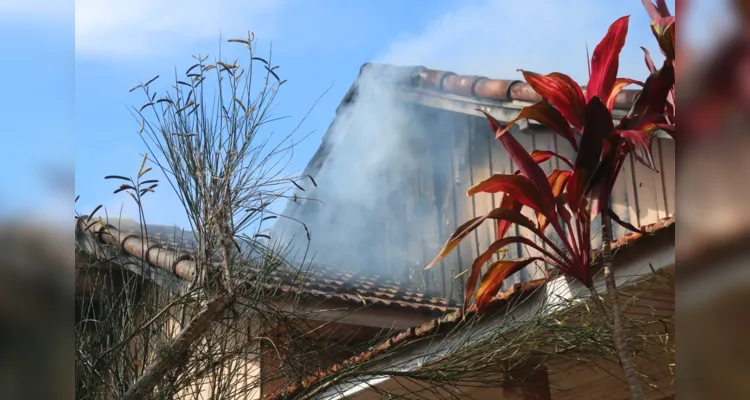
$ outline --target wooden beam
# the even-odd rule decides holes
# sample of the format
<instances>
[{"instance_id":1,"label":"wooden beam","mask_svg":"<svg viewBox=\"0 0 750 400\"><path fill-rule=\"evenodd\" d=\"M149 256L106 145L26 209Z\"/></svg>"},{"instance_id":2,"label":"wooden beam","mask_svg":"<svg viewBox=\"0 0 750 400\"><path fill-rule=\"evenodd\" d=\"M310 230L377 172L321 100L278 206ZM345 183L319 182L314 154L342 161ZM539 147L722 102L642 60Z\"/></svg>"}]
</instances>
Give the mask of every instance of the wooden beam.
<instances>
[{"instance_id":1,"label":"wooden beam","mask_svg":"<svg viewBox=\"0 0 750 400\"><path fill-rule=\"evenodd\" d=\"M436 315L421 314L409 309L402 311L373 307L352 305L351 303L333 300L324 300L326 301L295 304L287 302L277 302L277 306L282 310L296 313L304 318L317 321L340 323L363 327L371 327L385 329L403 330L421 325L435 319Z\"/></svg>"}]
</instances>

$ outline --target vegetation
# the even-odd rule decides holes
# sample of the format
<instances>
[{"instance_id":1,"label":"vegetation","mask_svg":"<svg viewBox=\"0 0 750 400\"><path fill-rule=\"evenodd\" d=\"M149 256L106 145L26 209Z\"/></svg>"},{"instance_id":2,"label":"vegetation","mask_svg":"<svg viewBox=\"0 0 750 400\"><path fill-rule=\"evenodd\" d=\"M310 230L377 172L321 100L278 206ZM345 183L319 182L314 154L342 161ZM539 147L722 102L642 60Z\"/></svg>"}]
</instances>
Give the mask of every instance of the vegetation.
<instances>
[{"instance_id":1,"label":"vegetation","mask_svg":"<svg viewBox=\"0 0 750 400\"><path fill-rule=\"evenodd\" d=\"M194 268L187 284L168 282L179 291L173 294L146 279L149 266L136 267L118 251L127 238L105 218L94 218L100 207L79 218L79 226L100 238L111 237L115 248L89 251L89 265L83 268L88 272L107 271L107 278L97 284L120 288L114 295L88 296L77 306L84 317L77 327L77 352L78 398L166 398L209 390L214 398L231 398L241 393L259 393L261 381L247 382L240 372L269 352L277 353L285 344L254 334L258 326L285 325L290 332L304 331L294 344L305 349L317 347L301 345L313 339L303 333L312 329L295 306L298 293L279 290L282 281L288 284L304 274L304 262L293 265L285 261L291 250L282 243L270 242L263 225L278 217L272 205L291 196L299 178L285 173L284 163L292 148L294 131L279 139L261 129L274 120L270 112L283 82L270 60L256 55L253 35L245 39L229 40L248 49L247 67L225 61L208 62L208 56L195 57L196 61L162 97L156 95L157 76L131 89L143 91L147 103L132 110L140 126L139 132L152 156L144 156L136 176L108 175L105 179L120 182L114 193L128 194L138 207L140 237L149 237L142 201L161 184L157 179L149 179L149 162L160 170L177 195L192 227L187 241L195 244L195 249L177 248L178 252L187 253ZM289 353L285 367L265 377L271 381L301 374L303 357ZM141 260L147 260L151 245L144 242ZM185 233L174 232L179 243Z\"/></svg>"},{"instance_id":2,"label":"vegetation","mask_svg":"<svg viewBox=\"0 0 750 400\"><path fill-rule=\"evenodd\" d=\"M625 336L612 266L611 242L612 238L611 220L621 223L633 231L637 228L622 222L609 207L612 188L626 157L631 153L642 163L655 171L651 148L655 130L661 129L675 136L675 109L674 100L675 78L675 20L662 0L656 5L643 0L652 19L652 29L665 56L664 65L656 69L647 50L644 57L651 73L644 83L628 78L617 78L619 55L625 43L630 17L623 17L614 22L594 51L589 66L590 76L585 91L567 75L557 72L546 75L523 71L526 82L545 99L523 109L515 119L504 125L485 112L495 135L519 169L515 174L496 174L468 190L468 195L502 193L504 197L500 206L483 216L468 221L456 230L438 255L425 269L429 269L443 258L486 219L497 221L498 239L474 260L467 283L464 307L468 307L473 296L476 309L481 312L498 292L506 278L535 261L541 261L578 280L591 291L591 296L612 332L615 346L634 398L643 399L643 392ZM519 119L533 119L546 126L571 144L576 153L575 161L549 151L534 151L530 153L507 131ZM592 219L598 215L602 215L602 244L601 253L612 316L606 311L594 285L591 269L592 256L591 235ZM541 256L512 261L504 260L492 262L477 286L482 267L500 250L517 242L540 251ZM641 85L642 89L627 115L615 127L611 112L617 95L629 84ZM546 244L545 248L522 236L505 236L513 224L527 229ZM559 157L570 169L555 169L547 177L539 164L553 157ZM537 220L533 221L520 214L524 206L536 212Z\"/></svg>"},{"instance_id":3,"label":"vegetation","mask_svg":"<svg viewBox=\"0 0 750 400\"><path fill-rule=\"evenodd\" d=\"M455 314L441 318L434 333L413 342L393 344L393 331L367 332L364 339L333 339L336 322L314 323L299 299L304 295L304 266L287 262L292 249L271 241L264 228L266 221L284 217L273 213L273 203L287 199L303 177L285 174L283 160L293 146L291 133L272 146L261 128L270 123L274 99L283 84L271 59L256 56L254 37L232 41L248 48L247 69L225 60L211 63L202 55L161 98L153 88L159 76L131 89L143 91L147 102L134 110L147 151L134 178L112 174L106 178L119 183L115 192L129 195L138 206L141 237L149 236L141 199L162 184L149 176L151 164L162 171L188 216L195 246L190 259L196 267L191 281L181 282L175 294L144 277L145 262L134 263L119 253L124 237L113 237L117 248L97 250L83 269L108 272L104 288L119 278L118 290L94 301L92 296L80 299L79 312L83 316L76 327L76 398L189 398L201 392L207 399L257 397L266 384L276 389L294 388L280 398L310 398L350 380L369 384L371 377L389 375L415 382L432 398L461 396L460 386L494 387L511 385L506 373L517 364L538 363L544 356L583 362L592 357L618 354L635 398L643 398L629 346L624 337L610 254L610 219L623 223L609 208L609 194L625 157L631 154L653 169L650 146L654 130L661 129L674 136L674 20L661 0L655 6L644 0L653 21L653 30L667 58L661 68L655 68L648 53L644 55L651 74L644 82L616 77L619 57L627 33L628 17L617 20L593 52L589 82L585 92L567 75L556 73L545 75L524 71L524 78L545 100L523 109L516 120L504 125L487 115L488 123L519 169L512 175L494 175L469 190L469 194L504 193L500 207L459 227L429 267L433 266L487 219L497 222L498 239L474 261L468 280L464 307L484 313L506 277L535 261L542 261L579 280L590 289L603 320L592 322L587 305L549 309L545 303L523 320L504 319L502 329L479 324L479 317ZM536 119L568 141L578 153L573 161L548 151L526 151L507 131L521 118ZM591 219L601 214L604 228L601 252L611 309L598 298L591 273ZM644 88L627 116L614 127L611 112L617 94L631 83ZM542 255L522 260L493 261L483 277L480 269L503 247L518 243L536 248ZM390 363L393 355L428 342L436 344L419 353L420 368L396 368ZM375 355L314 376L314 385L301 386L320 365L331 365L363 351L382 348L383 344L393 345ZM99 209L79 218L79 225L101 237L120 234L105 218L94 217ZM506 235L514 224L530 230L548 246L543 249L530 239ZM547 177L538 164L558 156L570 169L555 169ZM275 366L255 376L248 367L271 358ZM536 212L536 222L520 214L524 206ZM296 282L299 290L281 291L282 282ZM521 297L506 304L508 311L522 304ZM140 260L147 260L148 246Z\"/></svg>"}]
</instances>

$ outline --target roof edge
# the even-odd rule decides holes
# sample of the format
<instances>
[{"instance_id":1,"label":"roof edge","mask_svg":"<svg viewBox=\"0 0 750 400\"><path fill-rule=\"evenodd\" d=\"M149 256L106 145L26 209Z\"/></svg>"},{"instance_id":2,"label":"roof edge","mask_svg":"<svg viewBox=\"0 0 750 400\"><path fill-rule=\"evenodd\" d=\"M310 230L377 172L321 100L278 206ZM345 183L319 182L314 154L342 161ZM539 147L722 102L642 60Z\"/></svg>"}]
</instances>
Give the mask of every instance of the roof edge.
<instances>
[{"instance_id":1,"label":"roof edge","mask_svg":"<svg viewBox=\"0 0 750 400\"><path fill-rule=\"evenodd\" d=\"M280 400L291 394L298 393L305 390L330 374L348 367L368 361L384 353L395 346L440 331L452 329L466 318L476 313L476 309L473 305L465 314L460 309L433 320L421 326L409 329L389 338L381 344L348 359L343 362L325 370L321 370L305 379L301 383L290 386L264 398L266 400ZM645 225L639 228L642 233L630 233L612 242L613 253L618 260L622 255L619 250L626 248L630 248L648 241L647 239L657 234L661 236L674 232L675 224L675 215L662 219L652 224ZM485 314L500 310L510 301L516 300L520 297L529 295L549 281L547 279L539 279L515 284L505 291L501 291L489 304Z\"/></svg>"}]
</instances>

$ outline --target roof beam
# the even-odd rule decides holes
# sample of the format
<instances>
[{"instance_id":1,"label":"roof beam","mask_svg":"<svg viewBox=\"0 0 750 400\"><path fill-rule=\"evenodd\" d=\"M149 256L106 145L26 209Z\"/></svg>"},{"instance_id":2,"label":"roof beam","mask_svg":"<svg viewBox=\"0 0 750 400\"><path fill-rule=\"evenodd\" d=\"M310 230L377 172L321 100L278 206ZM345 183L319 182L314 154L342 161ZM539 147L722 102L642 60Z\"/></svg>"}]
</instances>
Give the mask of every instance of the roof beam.
<instances>
[{"instance_id":1,"label":"roof beam","mask_svg":"<svg viewBox=\"0 0 750 400\"><path fill-rule=\"evenodd\" d=\"M494 117L500 121L509 121L515 118L522 108L534 104L529 102L515 100L507 101L473 98L441 93L419 88L411 88L408 90L399 90L397 96L404 101L410 102L426 106L464 114L479 117L477 109L481 109ZM627 114L624 110L613 110L614 123L616 124ZM519 126L522 130L529 125L542 126L535 121L524 120ZM673 138L661 129L656 132L656 137L664 139L671 139Z\"/></svg>"}]
</instances>

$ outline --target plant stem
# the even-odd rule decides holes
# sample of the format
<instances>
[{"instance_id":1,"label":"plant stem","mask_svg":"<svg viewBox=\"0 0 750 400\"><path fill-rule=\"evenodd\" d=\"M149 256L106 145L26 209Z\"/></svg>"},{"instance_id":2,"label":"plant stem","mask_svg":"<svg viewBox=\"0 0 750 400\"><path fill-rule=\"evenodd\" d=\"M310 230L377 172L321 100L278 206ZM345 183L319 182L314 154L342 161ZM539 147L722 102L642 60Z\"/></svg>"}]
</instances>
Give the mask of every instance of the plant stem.
<instances>
[{"instance_id":1,"label":"plant stem","mask_svg":"<svg viewBox=\"0 0 750 400\"><path fill-rule=\"evenodd\" d=\"M609 215L606 212L601 214L602 220L602 241L601 254L604 270L605 281L608 298L612 308L613 319L612 328L613 343L618 354L622 368L626 376L630 389L632 395L635 400L643 400L645 397L641 383L638 377L633 356L626 341L622 318L622 314L620 306L613 268L613 258L611 248L612 235L611 222Z\"/></svg>"},{"instance_id":2,"label":"plant stem","mask_svg":"<svg viewBox=\"0 0 750 400\"><path fill-rule=\"evenodd\" d=\"M611 331L615 330L611 320L608 315L604 304L599 296L600 295L593 284L589 289L593 300L595 305L596 305L597 309L601 314L604 321L609 330Z\"/></svg>"},{"instance_id":3,"label":"plant stem","mask_svg":"<svg viewBox=\"0 0 750 400\"><path fill-rule=\"evenodd\" d=\"M170 370L178 366L179 362L197 340L210 328L212 324L232 302L234 297L227 293L223 293L212 299L205 307L159 354L156 359L136 381L121 398L125 400L136 400L145 399Z\"/></svg>"}]
</instances>

